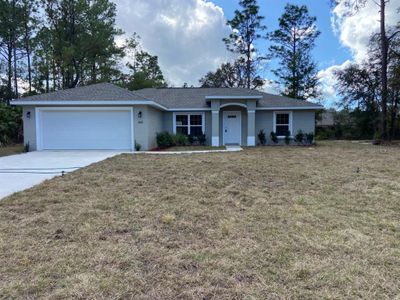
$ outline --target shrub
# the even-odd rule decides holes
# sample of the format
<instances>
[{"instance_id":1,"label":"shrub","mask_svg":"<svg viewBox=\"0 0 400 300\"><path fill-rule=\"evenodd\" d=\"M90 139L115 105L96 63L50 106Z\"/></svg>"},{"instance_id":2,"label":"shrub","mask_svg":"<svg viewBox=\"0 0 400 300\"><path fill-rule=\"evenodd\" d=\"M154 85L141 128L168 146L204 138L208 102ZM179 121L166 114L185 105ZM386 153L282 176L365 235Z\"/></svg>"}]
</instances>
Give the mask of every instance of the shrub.
<instances>
[{"instance_id":1,"label":"shrub","mask_svg":"<svg viewBox=\"0 0 400 300\"><path fill-rule=\"evenodd\" d=\"M284 141L285 139L285 144L288 145L290 144L292 138L291 137L291 132L289 131L287 131L285 135Z\"/></svg>"},{"instance_id":2,"label":"shrub","mask_svg":"<svg viewBox=\"0 0 400 300\"><path fill-rule=\"evenodd\" d=\"M8 144L13 143L21 142L22 138L22 116L21 109L19 108L9 106L3 103L0 103L0 146L4 146Z\"/></svg>"},{"instance_id":3,"label":"shrub","mask_svg":"<svg viewBox=\"0 0 400 300\"><path fill-rule=\"evenodd\" d=\"M275 132L271 132L270 135L271 140L276 144L277 142L278 144L278 138Z\"/></svg>"},{"instance_id":4,"label":"shrub","mask_svg":"<svg viewBox=\"0 0 400 300\"><path fill-rule=\"evenodd\" d=\"M334 139L336 138L335 129L329 128L317 128L317 132L315 138L318 140L325 140Z\"/></svg>"},{"instance_id":5,"label":"shrub","mask_svg":"<svg viewBox=\"0 0 400 300\"><path fill-rule=\"evenodd\" d=\"M176 135L171 135L172 139L172 142L173 146L185 146L189 144L189 139L187 135L181 134L174 134Z\"/></svg>"},{"instance_id":6,"label":"shrub","mask_svg":"<svg viewBox=\"0 0 400 300\"><path fill-rule=\"evenodd\" d=\"M266 143L266 135L264 131L265 130L260 130L258 134L258 138L260 142L260 144L264 146Z\"/></svg>"},{"instance_id":7,"label":"shrub","mask_svg":"<svg viewBox=\"0 0 400 300\"><path fill-rule=\"evenodd\" d=\"M135 149L136 151L140 151L142 146L140 145L142 144L140 144L135 141Z\"/></svg>"},{"instance_id":8,"label":"shrub","mask_svg":"<svg viewBox=\"0 0 400 300\"><path fill-rule=\"evenodd\" d=\"M306 134L305 136L307 144L312 145L314 141L314 133L311 132L311 133Z\"/></svg>"},{"instance_id":9,"label":"shrub","mask_svg":"<svg viewBox=\"0 0 400 300\"><path fill-rule=\"evenodd\" d=\"M198 141L200 145L204 146L206 143L206 135L204 134L200 134L202 135L198 135Z\"/></svg>"},{"instance_id":10,"label":"shrub","mask_svg":"<svg viewBox=\"0 0 400 300\"><path fill-rule=\"evenodd\" d=\"M302 130L299 130L295 136L295 141L300 144L302 144L304 140L304 134Z\"/></svg>"},{"instance_id":11,"label":"shrub","mask_svg":"<svg viewBox=\"0 0 400 300\"><path fill-rule=\"evenodd\" d=\"M196 135L192 135L188 136L183 134L171 134L167 132L157 133L157 144L160 149L163 149L175 146L199 145L205 145L206 141L206 137L204 134Z\"/></svg>"},{"instance_id":12,"label":"shrub","mask_svg":"<svg viewBox=\"0 0 400 300\"><path fill-rule=\"evenodd\" d=\"M174 146L174 142L173 138L171 134L167 132L160 132L162 133L157 133L157 137L156 138L158 147L161 149L169 148L170 147Z\"/></svg>"},{"instance_id":13,"label":"shrub","mask_svg":"<svg viewBox=\"0 0 400 300\"><path fill-rule=\"evenodd\" d=\"M189 135L189 141L190 145L205 145L206 143L206 135L204 134L200 134L196 135L193 134Z\"/></svg>"}]
</instances>

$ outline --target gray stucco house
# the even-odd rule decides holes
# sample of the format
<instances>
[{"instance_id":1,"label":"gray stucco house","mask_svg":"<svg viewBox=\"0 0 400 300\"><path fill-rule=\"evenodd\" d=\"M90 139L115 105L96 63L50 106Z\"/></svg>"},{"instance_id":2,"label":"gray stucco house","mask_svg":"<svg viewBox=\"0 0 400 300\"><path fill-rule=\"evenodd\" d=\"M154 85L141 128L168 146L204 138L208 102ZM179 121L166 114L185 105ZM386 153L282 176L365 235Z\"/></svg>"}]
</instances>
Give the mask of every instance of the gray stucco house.
<instances>
[{"instance_id":1,"label":"gray stucco house","mask_svg":"<svg viewBox=\"0 0 400 300\"><path fill-rule=\"evenodd\" d=\"M299 130L309 133L315 131L315 112L323 107L317 104L247 89L225 88L179 88L145 89L132 92L109 83L103 83L28 97L12 101L12 105L23 106L24 135L25 143L29 143L31 150L103 149L128 150L134 151L135 142L142 145L142 150L148 150L156 147L156 134L165 131L172 133L195 134L205 133L208 145L219 146L229 144L237 144L245 146L255 146L257 142L257 135L260 130L264 130L268 136L272 130L282 137L289 130L294 134Z\"/></svg>"}]
</instances>

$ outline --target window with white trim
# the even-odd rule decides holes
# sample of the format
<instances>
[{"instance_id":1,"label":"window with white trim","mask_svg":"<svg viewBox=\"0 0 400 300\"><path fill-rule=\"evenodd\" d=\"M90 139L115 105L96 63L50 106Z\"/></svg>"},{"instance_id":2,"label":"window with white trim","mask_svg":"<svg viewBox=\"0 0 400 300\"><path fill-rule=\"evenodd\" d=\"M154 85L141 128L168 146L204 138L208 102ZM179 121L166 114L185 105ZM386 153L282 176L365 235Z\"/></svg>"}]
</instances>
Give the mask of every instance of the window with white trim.
<instances>
[{"instance_id":1,"label":"window with white trim","mask_svg":"<svg viewBox=\"0 0 400 300\"><path fill-rule=\"evenodd\" d=\"M290 132L291 128L291 123L290 125L291 119L291 113L281 112L277 113L275 113L275 132L277 136L286 136L287 133Z\"/></svg>"},{"instance_id":2,"label":"window with white trim","mask_svg":"<svg viewBox=\"0 0 400 300\"><path fill-rule=\"evenodd\" d=\"M203 134L204 130L204 114L186 114L178 113L180 114L175 114L175 134L193 135L197 136Z\"/></svg>"}]
</instances>

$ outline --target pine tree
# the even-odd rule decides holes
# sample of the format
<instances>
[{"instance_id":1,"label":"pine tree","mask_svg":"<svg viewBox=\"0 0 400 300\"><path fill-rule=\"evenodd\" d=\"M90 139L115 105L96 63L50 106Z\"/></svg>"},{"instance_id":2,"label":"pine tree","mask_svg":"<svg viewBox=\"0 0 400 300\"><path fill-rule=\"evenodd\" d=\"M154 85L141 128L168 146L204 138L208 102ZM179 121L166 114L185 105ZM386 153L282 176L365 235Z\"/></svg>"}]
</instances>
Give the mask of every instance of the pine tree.
<instances>
[{"instance_id":1,"label":"pine tree","mask_svg":"<svg viewBox=\"0 0 400 300\"><path fill-rule=\"evenodd\" d=\"M279 60L279 67L272 72L277 76L282 87L282 94L293 98L302 99L316 98L320 95L318 87L317 67L311 56L311 52L315 45L315 40L320 34L315 25L316 18L309 15L307 7L287 4L284 13L279 19L279 29L269 34L269 37L273 44L269 49L271 56Z\"/></svg>"},{"instance_id":2,"label":"pine tree","mask_svg":"<svg viewBox=\"0 0 400 300\"><path fill-rule=\"evenodd\" d=\"M232 31L228 38L223 38L228 50L238 55L239 56L238 61L243 66L245 74L245 85L248 89L258 87L261 80L257 73L257 68L260 62L266 58L258 55L255 45L256 41L264 37L263 33L266 29L266 26L262 25L264 17L259 14L259 7L256 0L241 0L239 3L242 9L240 11L236 9L234 18L226 23L231 27Z\"/></svg>"}]
</instances>

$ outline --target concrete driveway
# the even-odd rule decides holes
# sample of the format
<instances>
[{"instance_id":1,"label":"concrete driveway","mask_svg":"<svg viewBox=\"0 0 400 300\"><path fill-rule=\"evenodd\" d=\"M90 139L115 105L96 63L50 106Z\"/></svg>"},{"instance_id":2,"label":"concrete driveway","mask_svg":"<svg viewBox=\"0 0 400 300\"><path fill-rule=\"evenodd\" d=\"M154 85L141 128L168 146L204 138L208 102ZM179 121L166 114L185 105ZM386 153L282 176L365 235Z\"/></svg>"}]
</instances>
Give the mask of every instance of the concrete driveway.
<instances>
[{"instance_id":1,"label":"concrete driveway","mask_svg":"<svg viewBox=\"0 0 400 300\"><path fill-rule=\"evenodd\" d=\"M39 151L22 154L3 157L0 157L0 199L19 191L29 188L46 180L61 175L63 171L67 173L114 156L123 153L119 151Z\"/></svg>"}]
</instances>

